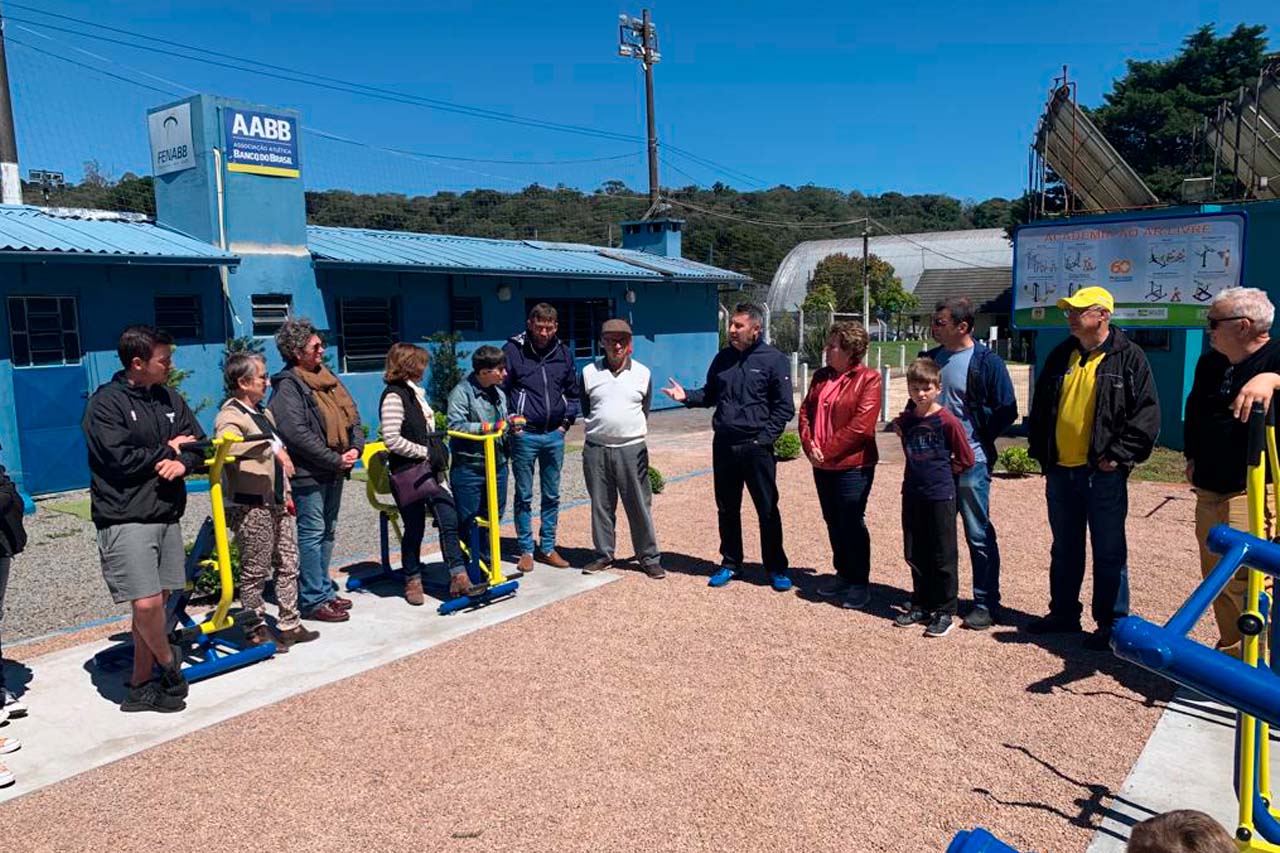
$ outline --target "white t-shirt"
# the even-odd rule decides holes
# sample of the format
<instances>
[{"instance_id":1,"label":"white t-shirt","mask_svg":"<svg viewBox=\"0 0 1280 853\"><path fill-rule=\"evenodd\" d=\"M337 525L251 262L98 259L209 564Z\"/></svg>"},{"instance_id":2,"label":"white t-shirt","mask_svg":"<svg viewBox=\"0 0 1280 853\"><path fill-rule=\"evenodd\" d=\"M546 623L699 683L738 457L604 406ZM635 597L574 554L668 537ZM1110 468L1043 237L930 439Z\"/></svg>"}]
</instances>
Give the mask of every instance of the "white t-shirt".
<instances>
[{"instance_id":1,"label":"white t-shirt","mask_svg":"<svg viewBox=\"0 0 1280 853\"><path fill-rule=\"evenodd\" d=\"M585 366L582 373L582 401L584 409L585 436L589 443L617 447L642 442L647 434L647 416L651 405L652 387L650 371L646 366L632 359L615 375L608 367L604 358Z\"/></svg>"}]
</instances>

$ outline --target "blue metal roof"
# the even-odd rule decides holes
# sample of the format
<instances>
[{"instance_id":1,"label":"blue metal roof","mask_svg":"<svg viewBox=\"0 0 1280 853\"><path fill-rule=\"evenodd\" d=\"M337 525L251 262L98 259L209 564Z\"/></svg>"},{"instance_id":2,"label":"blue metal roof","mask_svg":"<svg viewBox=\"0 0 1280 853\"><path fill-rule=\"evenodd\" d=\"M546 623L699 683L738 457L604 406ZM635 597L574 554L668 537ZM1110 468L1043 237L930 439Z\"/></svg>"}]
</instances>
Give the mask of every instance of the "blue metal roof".
<instances>
[{"instance_id":1,"label":"blue metal roof","mask_svg":"<svg viewBox=\"0 0 1280 853\"><path fill-rule=\"evenodd\" d=\"M128 263L193 266L235 265L240 262L238 257L212 245L146 220L142 217L86 210L47 209L24 205L0 206L0 262L58 261L62 262Z\"/></svg>"},{"instance_id":2,"label":"blue metal roof","mask_svg":"<svg viewBox=\"0 0 1280 853\"><path fill-rule=\"evenodd\" d=\"M678 258L668 258L638 251L605 248L583 244L488 239L469 237L308 225L308 245L319 267L367 266L401 270L433 270L482 274L630 279L640 281L700 280L741 282L747 278L738 273Z\"/></svg>"}]
</instances>

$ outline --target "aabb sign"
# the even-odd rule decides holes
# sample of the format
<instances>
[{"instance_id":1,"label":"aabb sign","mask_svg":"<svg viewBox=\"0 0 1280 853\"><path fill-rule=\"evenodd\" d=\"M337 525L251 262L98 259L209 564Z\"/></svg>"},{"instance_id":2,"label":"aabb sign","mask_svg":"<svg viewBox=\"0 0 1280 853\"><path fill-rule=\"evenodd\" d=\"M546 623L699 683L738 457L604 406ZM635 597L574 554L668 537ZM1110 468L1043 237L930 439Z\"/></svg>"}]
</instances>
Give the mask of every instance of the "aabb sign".
<instances>
[{"instance_id":1,"label":"aabb sign","mask_svg":"<svg viewBox=\"0 0 1280 853\"><path fill-rule=\"evenodd\" d=\"M231 108L223 108L227 171L283 177L300 177L297 141L297 123L293 117Z\"/></svg>"}]
</instances>

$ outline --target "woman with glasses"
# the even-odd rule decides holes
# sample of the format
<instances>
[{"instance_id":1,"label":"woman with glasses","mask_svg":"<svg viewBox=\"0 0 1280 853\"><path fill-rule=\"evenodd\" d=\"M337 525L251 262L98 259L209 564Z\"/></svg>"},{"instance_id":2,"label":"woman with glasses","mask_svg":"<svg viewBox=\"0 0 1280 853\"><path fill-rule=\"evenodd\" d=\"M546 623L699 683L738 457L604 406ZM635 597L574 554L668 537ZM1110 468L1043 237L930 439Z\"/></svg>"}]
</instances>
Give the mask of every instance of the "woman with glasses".
<instances>
[{"instance_id":1,"label":"woman with glasses","mask_svg":"<svg viewBox=\"0 0 1280 853\"><path fill-rule=\"evenodd\" d=\"M869 602L870 540L865 521L865 511L878 457L875 433L880 414L882 381L879 372L862 364L870 340L860 323L840 321L831 325L825 348L826 366L816 371L799 414L799 433L804 451L813 466L814 479L828 532L836 575L818 588L820 595L840 598L843 607L854 609L865 608Z\"/></svg>"},{"instance_id":2,"label":"woman with glasses","mask_svg":"<svg viewBox=\"0 0 1280 853\"><path fill-rule=\"evenodd\" d=\"M363 428L354 401L342 382L324 364L324 343L314 326L306 319L290 319L283 324L274 338L286 367L272 379L274 391L269 405L295 468L293 487L296 507L300 555L300 580L299 603L303 619L331 622L348 621L351 601L337 595L337 587L329 572L343 487L364 446Z\"/></svg>"}]
</instances>

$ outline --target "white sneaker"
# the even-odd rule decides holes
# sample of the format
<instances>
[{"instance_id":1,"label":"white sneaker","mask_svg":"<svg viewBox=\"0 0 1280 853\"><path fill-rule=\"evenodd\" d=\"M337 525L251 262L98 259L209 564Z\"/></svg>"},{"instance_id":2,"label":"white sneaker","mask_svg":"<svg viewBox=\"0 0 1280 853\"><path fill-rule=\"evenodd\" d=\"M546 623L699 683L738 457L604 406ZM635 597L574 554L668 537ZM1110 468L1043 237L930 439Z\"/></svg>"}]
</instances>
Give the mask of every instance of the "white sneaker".
<instances>
[{"instance_id":1,"label":"white sneaker","mask_svg":"<svg viewBox=\"0 0 1280 853\"><path fill-rule=\"evenodd\" d=\"M8 708L0 701L0 723L4 723L10 716Z\"/></svg>"},{"instance_id":2,"label":"white sneaker","mask_svg":"<svg viewBox=\"0 0 1280 853\"><path fill-rule=\"evenodd\" d=\"M6 787L13 784L16 780L14 774L4 765L0 763L0 787Z\"/></svg>"},{"instance_id":3,"label":"white sneaker","mask_svg":"<svg viewBox=\"0 0 1280 853\"><path fill-rule=\"evenodd\" d=\"M2 699L3 710L6 711L9 718L19 718L27 715L28 710L24 703L15 696L12 692L6 688L0 691L0 699Z\"/></svg>"},{"instance_id":4,"label":"white sneaker","mask_svg":"<svg viewBox=\"0 0 1280 853\"><path fill-rule=\"evenodd\" d=\"M0 740L0 754L6 754L18 751L22 745L18 739L11 737L2 737Z\"/></svg>"}]
</instances>

